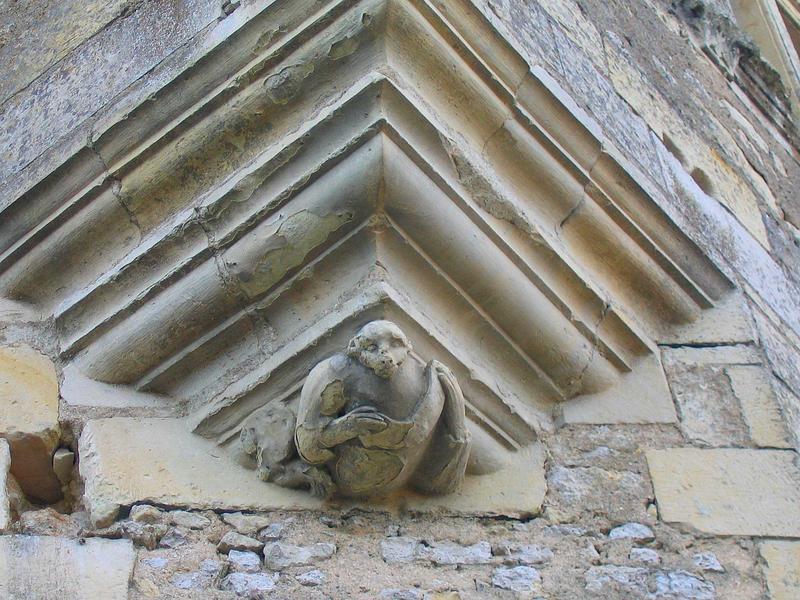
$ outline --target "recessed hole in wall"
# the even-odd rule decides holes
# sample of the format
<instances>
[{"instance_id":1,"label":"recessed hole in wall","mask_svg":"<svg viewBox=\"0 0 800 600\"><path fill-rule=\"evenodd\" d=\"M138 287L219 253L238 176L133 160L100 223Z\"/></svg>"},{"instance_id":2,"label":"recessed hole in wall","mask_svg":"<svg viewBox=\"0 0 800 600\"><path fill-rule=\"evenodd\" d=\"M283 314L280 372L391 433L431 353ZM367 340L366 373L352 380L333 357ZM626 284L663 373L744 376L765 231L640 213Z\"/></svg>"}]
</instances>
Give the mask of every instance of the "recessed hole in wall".
<instances>
[{"instance_id":1,"label":"recessed hole in wall","mask_svg":"<svg viewBox=\"0 0 800 600\"><path fill-rule=\"evenodd\" d=\"M703 191L710 196L713 196L713 184L711 180L708 176L701 168L696 168L692 170L690 174L692 178Z\"/></svg>"}]
</instances>

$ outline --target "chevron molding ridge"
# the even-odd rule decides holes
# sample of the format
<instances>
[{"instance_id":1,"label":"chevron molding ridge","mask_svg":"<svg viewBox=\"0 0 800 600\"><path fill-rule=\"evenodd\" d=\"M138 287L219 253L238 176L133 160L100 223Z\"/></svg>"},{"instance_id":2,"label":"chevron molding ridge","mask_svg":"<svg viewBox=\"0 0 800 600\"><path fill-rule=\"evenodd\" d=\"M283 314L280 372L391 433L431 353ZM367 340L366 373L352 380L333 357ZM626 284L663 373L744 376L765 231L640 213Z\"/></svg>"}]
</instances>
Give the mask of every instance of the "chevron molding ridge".
<instances>
[{"instance_id":1,"label":"chevron molding ridge","mask_svg":"<svg viewBox=\"0 0 800 600\"><path fill-rule=\"evenodd\" d=\"M565 416L561 404L617 395L623 407L658 368L657 342L670 328L691 323L727 296L732 284L661 211L641 177L615 153L546 76L530 68L467 2L436 0L348 0L327 3L308 13L309 2L275 1L143 104L108 125L50 176L0 209L0 289L6 297L36 305L55 318L64 362L90 379L169 397L198 433L225 443L248 414L276 398L289 402L303 374L366 319L391 316L406 325L422 360L437 356L452 363L469 399L471 420L506 449L521 449ZM669 396L663 376L653 384L655 394ZM671 421L675 413L664 408L652 419Z\"/></svg>"}]
</instances>

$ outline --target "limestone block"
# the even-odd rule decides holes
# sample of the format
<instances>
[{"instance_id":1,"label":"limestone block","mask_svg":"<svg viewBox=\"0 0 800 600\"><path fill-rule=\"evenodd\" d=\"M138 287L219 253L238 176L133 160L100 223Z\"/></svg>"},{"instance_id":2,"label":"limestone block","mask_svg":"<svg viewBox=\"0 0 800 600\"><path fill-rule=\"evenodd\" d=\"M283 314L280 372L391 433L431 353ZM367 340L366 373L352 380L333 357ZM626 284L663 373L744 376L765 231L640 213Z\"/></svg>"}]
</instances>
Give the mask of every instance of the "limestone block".
<instances>
[{"instance_id":1,"label":"limestone block","mask_svg":"<svg viewBox=\"0 0 800 600\"><path fill-rule=\"evenodd\" d=\"M8 494L8 476L11 464L10 448L6 440L0 438L0 531L7 529L11 521L11 509Z\"/></svg>"},{"instance_id":2,"label":"limestone block","mask_svg":"<svg viewBox=\"0 0 800 600\"><path fill-rule=\"evenodd\" d=\"M13 535L0 537L0 597L12 600L21 599L52 600L126 600L128 596L128 584L133 571L135 552L130 540L111 540L92 538L82 540L48 537Z\"/></svg>"},{"instance_id":3,"label":"limestone block","mask_svg":"<svg viewBox=\"0 0 800 600\"><path fill-rule=\"evenodd\" d=\"M562 405L559 409L559 422L566 424L606 424L629 423L671 423L677 420L675 409L660 362L656 357L649 357L639 364L636 370L621 377L617 385L598 393L583 395Z\"/></svg>"},{"instance_id":4,"label":"limestone block","mask_svg":"<svg viewBox=\"0 0 800 600\"><path fill-rule=\"evenodd\" d=\"M653 483L660 516L666 522L686 523L706 533L722 535L736 535L800 537L800 470L797 466L795 452L775 450L707 449L680 448L647 451L647 459Z\"/></svg>"},{"instance_id":5,"label":"limestone block","mask_svg":"<svg viewBox=\"0 0 800 600\"><path fill-rule=\"evenodd\" d=\"M0 416L0 437L6 438L10 444L12 459L11 471L26 494L33 500L45 503L56 502L61 496L61 485L52 468L52 456L60 436L58 420L58 383L54 366L48 358L28 347L0 348L0 398L4 409Z\"/></svg>"},{"instance_id":6,"label":"limestone block","mask_svg":"<svg viewBox=\"0 0 800 600\"><path fill-rule=\"evenodd\" d=\"M713 309L706 310L697 321L687 324L673 326L659 336L658 342L662 344L683 344L687 345L712 344L745 344L753 342L757 337L752 320L747 312L745 302L741 294L731 292L729 296L716 303Z\"/></svg>"},{"instance_id":7,"label":"limestone block","mask_svg":"<svg viewBox=\"0 0 800 600\"><path fill-rule=\"evenodd\" d=\"M211 0L184 2L179 10L173 2L145 3L141 9L105 28L4 104L6 118L0 126L0 137L7 151L3 156L0 178L16 173L51 145L54 137L64 135L119 93L212 21L219 16L219 3ZM19 126L36 122L38 127Z\"/></svg>"},{"instance_id":8,"label":"limestone block","mask_svg":"<svg viewBox=\"0 0 800 600\"><path fill-rule=\"evenodd\" d=\"M191 433L183 421L176 419L116 418L88 421L79 440L80 473L85 485L85 498L93 523L104 526L115 519L120 507L143 503L200 509L262 511L289 509L321 509L326 503L304 491L291 490L261 481L251 471L240 466L216 443ZM402 492L390 500L371 502L366 506L385 510L399 503L419 511L446 511L458 514L498 514L510 516L533 515L539 513L546 490L543 453L537 445L513 454L505 468L487 475L467 477L461 489L445 496L429 497L411 492ZM359 506L357 501L347 501L347 505Z\"/></svg>"},{"instance_id":9,"label":"limestone block","mask_svg":"<svg viewBox=\"0 0 800 600\"><path fill-rule=\"evenodd\" d=\"M106 524L113 521L120 506L127 506L142 502L199 509L226 508L259 511L283 508L318 508L321 502L307 494L263 483L248 470L238 467L215 443L191 434L180 420L163 419L112 418L87 422L79 442L80 474L85 483L85 498L94 524Z\"/></svg>"},{"instance_id":10,"label":"limestone block","mask_svg":"<svg viewBox=\"0 0 800 600\"><path fill-rule=\"evenodd\" d=\"M55 3L23 3L4 15L5 24L13 34L0 50L0 61L4 66L0 80L0 103L10 96L26 85L112 20L131 8L132 0L101 0L87 2L83 0L67 0Z\"/></svg>"},{"instance_id":11,"label":"limestone block","mask_svg":"<svg viewBox=\"0 0 800 600\"><path fill-rule=\"evenodd\" d=\"M725 369L729 378L734 392L739 401L744 418L748 426L752 441L759 446L777 448L792 448L787 429L779 408L775 394L770 383L770 375L762 367L734 366Z\"/></svg>"},{"instance_id":12,"label":"limestone block","mask_svg":"<svg viewBox=\"0 0 800 600\"><path fill-rule=\"evenodd\" d=\"M800 597L800 543L787 541L770 541L760 544L760 553L766 563L765 572L771 600L793 600Z\"/></svg>"},{"instance_id":13,"label":"limestone block","mask_svg":"<svg viewBox=\"0 0 800 600\"><path fill-rule=\"evenodd\" d=\"M729 379L726 375L723 364L716 364L718 354L717 349L693 349L689 352L682 348L676 349L664 348L663 359L670 386L681 416L681 430L688 439L710 446L745 446L749 440L749 432L733 390ZM713 356L706 356L710 351Z\"/></svg>"}]
</instances>

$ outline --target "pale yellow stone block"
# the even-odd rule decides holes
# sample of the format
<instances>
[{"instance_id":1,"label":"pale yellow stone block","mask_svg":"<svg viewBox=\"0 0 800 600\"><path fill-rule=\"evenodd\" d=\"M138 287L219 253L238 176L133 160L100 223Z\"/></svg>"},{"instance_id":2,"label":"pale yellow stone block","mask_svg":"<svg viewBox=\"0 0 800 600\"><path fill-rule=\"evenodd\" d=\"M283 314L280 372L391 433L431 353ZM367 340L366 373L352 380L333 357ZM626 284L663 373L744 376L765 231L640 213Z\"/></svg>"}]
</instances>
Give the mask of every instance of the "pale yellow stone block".
<instances>
[{"instance_id":1,"label":"pale yellow stone block","mask_svg":"<svg viewBox=\"0 0 800 600\"><path fill-rule=\"evenodd\" d=\"M797 600L800 596L800 542L780 541L769 541L760 544L760 552L765 562L765 573L771 600Z\"/></svg>"},{"instance_id":2,"label":"pale yellow stone block","mask_svg":"<svg viewBox=\"0 0 800 600\"><path fill-rule=\"evenodd\" d=\"M0 437L6 438L11 448L11 471L27 496L37 503L53 503L61 498L61 486L52 469L52 456L60 437L58 418L59 393L57 375L53 364L47 357L28 347L0 347Z\"/></svg>"},{"instance_id":3,"label":"pale yellow stone block","mask_svg":"<svg viewBox=\"0 0 800 600\"><path fill-rule=\"evenodd\" d=\"M742 413L749 428L752 441L758 446L774 448L791 448L788 432L767 374L763 368L758 366L734 366L726 369L734 392L740 403Z\"/></svg>"},{"instance_id":4,"label":"pale yellow stone block","mask_svg":"<svg viewBox=\"0 0 800 600\"><path fill-rule=\"evenodd\" d=\"M7 599L66 600L126 600L135 557L135 551L130 540L109 540L97 538L90 538L83 540L49 537L14 535L0 537L0 598Z\"/></svg>"},{"instance_id":5,"label":"pale yellow stone block","mask_svg":"<svg viewBox=\"0 0 800 600\"><path fill-rule=\"evenodd\" d=\"M3 402L3 409L0 413L0 435L16 433L42 433L58 429L58 383L54 366L47 357L28 347L13 347L0 349L0 396Z\"/></svg>"},{"instance_id":6,"label":"pale yellow stone block","mask_svg":"<svg viewBox=\"0 0 800 600\"><path fill-rule=\"evenodd\" d=\"M800 470L796 463L796 454L792 451L768 450L679 448L647 451L647 459L661 519L666 522L687 524L707 533L725 535L800 537Z\"/></svg>"}]
</instances>

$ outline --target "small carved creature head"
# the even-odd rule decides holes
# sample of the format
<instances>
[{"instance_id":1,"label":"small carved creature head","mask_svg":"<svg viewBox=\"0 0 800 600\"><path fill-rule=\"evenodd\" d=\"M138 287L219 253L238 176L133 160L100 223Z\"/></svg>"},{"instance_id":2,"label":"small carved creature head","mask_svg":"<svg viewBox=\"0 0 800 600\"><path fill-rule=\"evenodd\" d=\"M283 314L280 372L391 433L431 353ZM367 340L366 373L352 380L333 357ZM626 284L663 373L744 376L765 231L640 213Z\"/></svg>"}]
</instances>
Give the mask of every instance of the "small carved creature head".
<instances>
[{"instance_id":1,"label":"small carved creature head","mask_svg":"<svg viewBox=\"0 0 800 600\"><path fill-rule=\"evenodd\" d=\"M377 320L369 323L360 329L358 333L350 340L347 350L347 355L356 359L380 377L388 379L392 377L405 360L412 348L410 342L400 328L392 322L383 320Z\"/></svg>"}]
</instances>

